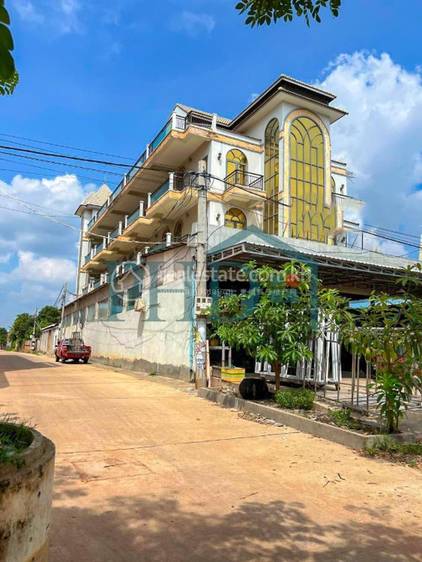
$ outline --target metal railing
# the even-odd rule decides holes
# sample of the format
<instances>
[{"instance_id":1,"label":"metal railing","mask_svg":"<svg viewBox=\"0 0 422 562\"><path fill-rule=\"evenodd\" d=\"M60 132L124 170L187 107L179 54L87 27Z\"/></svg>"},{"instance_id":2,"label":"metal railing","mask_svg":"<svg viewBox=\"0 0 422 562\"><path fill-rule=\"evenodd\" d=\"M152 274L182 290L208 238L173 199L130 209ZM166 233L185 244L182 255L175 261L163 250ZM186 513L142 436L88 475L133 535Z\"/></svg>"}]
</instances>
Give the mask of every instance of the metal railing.
<instances>
[{"instance_id":1,"label":"metal railing","mask_svg":"<svg viewBox=\"0 0 422 562\"><path fill-rule=\"evenodd\" d=\"M162 184L156 191L151 194L150 202L150 206L156 202L168 191L169 191L170 185L170 180L168 180Z\"/></svg>"},{"instance_id":2,"label":"metal railing","mask_svg":"<svg viewBox=\"0 0 422 562\"><path fill-rule=\"evenodd\" d=\"M168 136L173 129L184 131L191 125L206 128L212 128L212 117L205 116L196 112L192 111L185 116L174 114L172 116L154 138L150 144L148 144L146 149L137 160L114 190L106 202L91 219L88 224L88 230L90 230L110 205L113 200L122 192L128 181L130 181L143 166L146 161Z\"/></svg>"},{"instance_id":3,"label":"metal railing","mask_svg":"<svg viewBox=\"0 0 422 562\"><path fill-rule=\"evenodd\" d=\"M112 241L116 239L119 235L119 226L117 226L110 234L110 241Z\"/></svg>"},{"instance_id":4,"label":"metal railing","mask_svg":"<svg viewBox=\"0 0 422 562\"><path fill-rule=\"evenodd\" d=\"M187 125L191 125L203 127L207 128L211 128L212 126L212 121L213 121L212 117L205 116L196 112L192 111L187 115L186 120Z\"/></svg>"},{"instance_id":5,"label":"metal railing","mask_svg":"<svg viewBox=\"0 0 422 562\"><path fill-rule=\"evenodd\" d=\"M95 223L104 213L111 202L120 194L127 183L142 167L147 159L161 144L173 129L173 115L159 132L127 173L115 189L108 200L91 219L88 224L88 229L92 228ZM186 121L184 117L179 119L176 115L175 123L177 129L182 128L182 126L184 131L186 127Z\"/></svg>"},{"instance_id":6,"label":"metal railing","mask_svg":"<svg viewBox=\"0 0 422 562\"><path fill-rule=\"evenodd\" d=\"M236 169L225 177L225 188L228 189L237 185L256 190L263 191L264 186L263 179L263 175L257 174L240 169Z\"/></svg>"},{"instance_id":7,"label":"metal railing","mask_svg":"<svg viewBox=\"0 0 422 562\"><path fill-rule=\"evenodd\" d=\"M127 222L127 227L137 220L140 216L140 210L138 206L138 209L129 216L128 215Z\"/></svg>"}]
</instances>

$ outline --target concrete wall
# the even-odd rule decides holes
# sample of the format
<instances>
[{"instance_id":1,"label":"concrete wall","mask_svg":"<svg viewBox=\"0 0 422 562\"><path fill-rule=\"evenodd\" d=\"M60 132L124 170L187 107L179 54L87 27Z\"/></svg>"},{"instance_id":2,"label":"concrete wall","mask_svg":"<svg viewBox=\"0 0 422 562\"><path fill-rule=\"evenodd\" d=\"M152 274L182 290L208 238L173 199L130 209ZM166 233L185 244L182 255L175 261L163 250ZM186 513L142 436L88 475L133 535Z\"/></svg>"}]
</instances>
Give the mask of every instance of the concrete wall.
<instances>
[{"instance_id":1,"label":"concrete wall","mask_svg":"<svg viewBox=\"0 0 422 562\"><path fill-rule=\"evenodd\" d=\"M54 327L54 328L42 331L39 339L37 348L40 352L51 355L54 354L54 349L59 335L59 331L58 327Z\"/></svg>"},{"instance_id":2,"label":"concrete wall","mask_svg":"<svg viewBox=\"0 0 422 562\"><path fill-rule=\"evenodd\" d=\"M0 464L0 562L47 562L48 556L48 533L49 529L54 475L54 457L55 451L53 443L34 430L34 439L31 445L21 456L23 464L19 468L13 464Z\"/></svg>"},{"instance_id":3,"label":"concrete wall","mask_svg":"<svg viewBox=\"0 0 422 562\"><path fill-rule=\"evenodd\" d=\"M110 364L190 380L193 355L193 308L192 279L187 269L192 263L192 249L184 245L147 258L147 267L144 273L142 298L145 304L145 311L141 312L128 309L127 290L134 282L135 278L130 274L113 287L108 285L79 299L66 307L64 336L69 338L74 331L80 331L85 342L92 347L92 358ZM121 295L123 310L106 318L100 318L98 302L107 302L109 307L113 291ZM95 320L87 320L87 308L93 304L96 308ZM81 324L75 323L76 313L79 309L85 311L85 321ZM150 275L150 271L155 271L154 276Z\"/></svg>"}]
</instances>

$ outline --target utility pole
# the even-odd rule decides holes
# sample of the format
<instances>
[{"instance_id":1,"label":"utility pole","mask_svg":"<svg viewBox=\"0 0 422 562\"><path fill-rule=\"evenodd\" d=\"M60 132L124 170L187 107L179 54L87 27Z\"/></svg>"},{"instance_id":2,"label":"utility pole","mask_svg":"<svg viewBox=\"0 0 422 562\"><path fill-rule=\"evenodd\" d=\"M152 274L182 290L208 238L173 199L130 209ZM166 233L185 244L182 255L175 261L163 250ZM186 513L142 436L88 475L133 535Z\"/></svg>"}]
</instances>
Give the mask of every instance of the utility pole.
<instances>
[{"instance_id":1,"label":"utility pole","mask_svg":"<svg viewBox=\"0 0 422 562\"><path fill-rule=\"evenodd\" d=\"M32 351L36 351L36 325L38 310L36 307L35 311L33 327L32 339L31 343Z\"/></svg>"},{"instance_id":2,"label":"utility pole","mask_svg":"<svg viewBox=\"0 0 422 562\"><path fill-rule=\"evenodd\" d=\"M61 318L59 334L59 340L61 340L63 336L64 313L67 295L67 283L65 283L63 287L62 293L61 304Z\"/></svg>"},{"instance_id":3,"label":"utility pole","mask_svg":"<svg viewBox=\"0 0 422 562\"><path fill-rule=\"evenodd\" d=\"M205 385L206 347L206 330L207 326L206 317L204 313L207 301L207 253L208 231L207 206L207 185L206 162L202 159L198 165L198 177L197 175L198 197L197 231L196 246L196 270L195 274L196 290L196 320L197 326L196 357L196 386Z\"/></svg>"},{"instance_id":4,"label":"utility pole","mask_svg":"<svg viewBox=\"0 0 422 562\"><path fill-rule=\"evenodd\" d=\"M37 307L35 310L34 320L33 329L33 339L35 340L36 327L36 323L38 311Z\"/></svg>"}]
</instances>

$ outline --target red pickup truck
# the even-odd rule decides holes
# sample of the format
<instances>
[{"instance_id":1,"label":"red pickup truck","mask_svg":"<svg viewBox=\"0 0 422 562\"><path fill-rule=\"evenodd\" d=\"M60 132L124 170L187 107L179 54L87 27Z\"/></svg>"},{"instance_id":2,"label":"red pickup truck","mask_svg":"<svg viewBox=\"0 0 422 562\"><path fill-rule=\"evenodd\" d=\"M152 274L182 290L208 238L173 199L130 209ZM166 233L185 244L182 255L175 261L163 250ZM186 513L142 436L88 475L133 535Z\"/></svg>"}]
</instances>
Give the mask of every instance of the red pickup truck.
<instances>
[{"instance_id":1,"label":"red pickup truck","mask_svg":"<svg viewBox=\"0 0 422 562\"><path fill-rule=\"evenodd\" d=\"M56 346L55 350L55 354L56 362L62 361L71 360L79 362L81 360L85 363L87 363L90 357L91 353L91 347L83 344L83 340L77 338L67 339L59 340Z\"/></svg>"}]
</instances>

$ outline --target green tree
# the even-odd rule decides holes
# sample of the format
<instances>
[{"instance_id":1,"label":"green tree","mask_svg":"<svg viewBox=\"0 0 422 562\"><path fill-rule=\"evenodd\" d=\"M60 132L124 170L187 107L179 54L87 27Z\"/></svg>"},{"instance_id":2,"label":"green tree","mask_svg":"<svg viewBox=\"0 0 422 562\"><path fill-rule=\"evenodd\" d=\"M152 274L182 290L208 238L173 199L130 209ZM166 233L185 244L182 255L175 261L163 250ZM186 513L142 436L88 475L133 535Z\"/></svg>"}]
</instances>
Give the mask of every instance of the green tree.
<instances>
[{"instance_id":1,"label":"green tree","mask_svg":"<svg viewBox=\"0 0 422 562\"><path fill-rule=\"evenodd\" d=\"M322 8L328 8L333 16L338 17L341 4L341 0L240 0L236 5L236 9L242 14L246 14L245 23L253 27L274 23L281 19L287 22L291 21L296 17L303 17L309 26L312 19L320 24L321 20L320 12Z\"/></svg>"},{"instance_id":2,"label":"green tree","mask_svg":"<svg viewBox=\"0 0 422 562\"><path fill-rule=\"evenodd\" d=\"M11 343L13 349L19 349L23 344L27 340L31 337L33 331L34 321L34 316L27 313L22 313L17 315L11 328L9 334L9 339Z\"/></svg>"},{"instance_id":3,"label":"green tree","mask_svg":"<svg viewBox=\"0 0 422 562\"><path fill-rule=\"evenodd\" d=\"M0 95L4 95L12 93L18 81L18 75L16 71L15 64L12 54L14 47L12 35L9 28L10 24L10 18L7 10L4 4L4 0L0 0Z\"/></svg>"},{"instance_id":4,"label":"green tree","mask_svg":"<svg viewBox=\"0 0 422 562\"><path fill-rule=\"evenodd\" d=\"M58 308L53 306L47 305L42 308L37 315L37 319L36 323L37 327L37 336L41 329L49 325L59 323L61 316L61 312Z\"/></svg>"},{"instance_id":5,"label":"green tree","mask_svg":"<svg viewBox=\"0 0 422 562\"><path fill-rule=\"evenodd\" d=\"M255 286L247 293L220 298L211 314L213 325L221 340L236 348L243 348L250 356L273 365L277 391L280 386L281 365L294 365L299 361L312 359L312 352L309 346L310 339L318 335L319 328L318 315L322 314L334 323L343 316L348 314L345 309L347 301L341 298L335 290L319 288L316 279L312 277L311 270L303 264L292 262L286 264L281 271L268 266L257 267L251 263L247 268L247 273Z\"/></svg>"},{"instance_id":6,"label":"green tree","mask_svg":"<svg viewBox=\"0 0 422 562\"><path fill-rule=\"evenodd\" d=\"M4 349L6 347L7 343L8 333L5 327L0 327L0 349Z\"/></svg>"},{"instance_id":7,"label":"green tree","mask_svg":"<svg viewBox=\"0 0 422 562\"><path fill-rule=\"evenodd\" d=\"M373 385L380 414L388 433L398 432L400 420L404 414L410 399L414 391L422 388L422 299L417 296L421 287L420 273L422 268L418 263L414 268L408 268L400 281L402 288L399 298L392 299L390 295L372 293L369 299L369 306L357 313L356 321L343 328L343 337L349 349L358 355L361 355L376 368L376 384Z\"/></svg>"}]
</instances>

